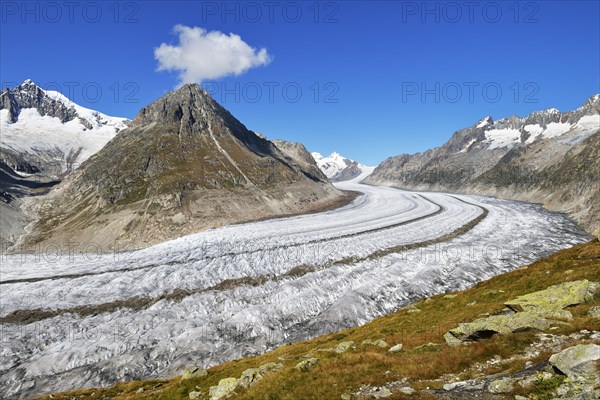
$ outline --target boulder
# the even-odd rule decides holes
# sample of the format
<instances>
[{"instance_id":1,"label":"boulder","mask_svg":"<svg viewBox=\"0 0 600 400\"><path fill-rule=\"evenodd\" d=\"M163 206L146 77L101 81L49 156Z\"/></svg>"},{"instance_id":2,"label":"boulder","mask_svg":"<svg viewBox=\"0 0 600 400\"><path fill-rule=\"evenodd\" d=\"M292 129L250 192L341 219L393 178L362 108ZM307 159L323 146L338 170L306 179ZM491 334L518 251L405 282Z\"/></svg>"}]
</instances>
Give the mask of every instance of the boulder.
<instances>
[{"instance_id":1,"label":"boulder","mask_svg":"<svg viewBox=\"0 0 600 400\"><path fill-rule=\"evenodd\" d=\"M392 396L392 393L388 388L384 387L377 387L375 388L374 388L371 394L371 398L378 399L382 398L386 398Z\"/></svg>"},{"instance_id":2,"label":"boulder","mask_svg":"<svg viewBox=\"0 0 600 400\"><path fill-rule=\"evenodd\" d=\"M352 349L356 349L356 346L354 342L352 341L345 341L340 343L336 346L335 351L337 353L343 353L347 351Z\"/></svg>"},{"instance_id":3,"label":"boulder","mask_svg":"<svg viewBox=\"0 0 600 400\"><path fill-rule=\"evenodd\" d=\"M238 385L248 388L249 387L258 381L263 377L262 371L258 368L250 368L244 371L243 371L239 380Z\"/></svg>"},{"instance_id":4,"label":"boulder","mask_svg":"<svg viewBox=\"0 0 600 400\"><path fill-rule=\"evenodd\" d=\"M475 379L470 380L454 382L445 384L443 386L444 391L452 391L459 388L459 391L464 392L480 391L484 389L485 382Z\"/></svg>"},{"instance_id":5,"label":"boulder","mask_svg":"<svg viewBox=\"0 0 600 400\"><path fill-rule=\"evenodd\" d=\"M401 351L403 347L403 344L397 344L393 346L387 351L391 353L396 353Z\"/></svg>"},{"instance_id":6,"label":"boulder","mask_svg":"<svg viewBox=\"0 0 600 400\"><path fill-rule=\"evenodd\" d=\"M208 375L208 371L204 369L202 369L196 366L188 366L184 371L181 378L183 380L185 380L198 377L204 377Z\"/></svg>"},{"instance_id":7,"label":"boulder","mask_svg":"<svg viewBox=\"0 0 600 400\"><path fill-rule=\"evenodd\" d=\"M581 370L583 366L589 363L600 359L600 345L592 344L583 344L570 347L562 351L551 356L549 361L552 366L561 373L565 375L572 375L577 374Z\"/></svg>"},{"instance_id":8,"label":"boulder","mask_svg":"<svg viewBox=\"0 0 600 400\"><path fill-rule=\"evenodd\" d=\"M238 386L239 380L236 378L226 378L220 380L217 386L212 386L209 391L210 400L220 400L228 397L232 395Z\"/></svg>"},{"instance_id":9,"label":"boulder","mask_svg":"<svg viewBox=\"0 0 600 400\"><path fill-rule=\"evenodd\" d=\"M414 348L415 350L430 351L435 350L442 346L441 344L437 343L432 343L430 342L425 344L417 346Z\"/></svg>"},{"instance_id":10,"label":"boulder","mask_svg":"<svg viewBox=\"0 0 600 400\"><path fill-rule=\"evenodd\" d=\"M405 309L407 309L407 313L419 313L423 311L421 310L414 305L410 305L410 306Z\"/></svg>"},{"instance_id":11,"label":"boulder","mask_svg":"<svg viewBox=\"0 0 600 400\"><path fill-rule=\"evenodd\" d=\"M508 379L499 379L501 380L496 380L491 382L488 387L488 391L491 393L495 394L504 393L510 393L513 389L513 385L512 380Z\"/></svg>"},{"instance_id":12,"label":"boulder","mask_svg":"<svg viewBox=\"0 0 600 400\"><path fill-rule=\"evenodd\" d=\"M402 388L398 389L398 392L403 394L410 395L414 394L416 392L413 388L409 387L400 387Z\"/></svg>"},{"instance_id":13,"label":"boulder","mask_svg":"<svg viewBox=\"0 0 600 400\"><path fill-rule=\"evenodd\" d=\"M310 358L299 362L295 367L297 369L301 371L306 371L308 370L320 362L321 361L317 358Z\"/></svg>"},{"instance_id":14,"label":"boulder","mask_svg":"<svg viewBox=\"0 0 600 400\"><path fill-rule=\"evenodd\" d=\"M372 339L365 339L367 340L363 340L362 344L363 346L368 345L372 345L377 346L381 348L385 348L390 347L384 339L370 340Z\"/></svg>"},{"instance_id":15,"label":"boulder","mask_svg":"<svg viewBox=\"0 0 600 400\"><path fill-rule=\"evenodd\" d=\"M517 298L505 303L505 305L516 312L528 312L540 316L550 318L562 318L571 319L573 314L563 309L569 306L581 304L592 299L597 291L597 284L591 283L587 280L567 282L552 286L544 290L517 297Z\"/></svg>"},{"instance_id":16,"label":"boulder","mask_svg":"<svg viewBox=\"0 0 600 400\"><path fill-rule=\"evenodd\" d=\"M260 372L264 374L265 373L279 370L283 368L283 363L278 363L271 362L264 364L259 367Z\"/></svg>"},{"instance_id":17,"label":"boulder","mask_svg":"<svg viewBox=\"0 0 600 400\"><path fill-rule=\"evenodd\" d=\"M473 321L469 323L460 323L458 327L447 332L443 337L449 345L457 345L467 341L474 341L484 338L488 338L496 334L507 335L515 332L533 329L540 330L545 330L549 328L552 322L536 315L526 312L521 312L514 314L491 316Z\"/></svg>"},{"instance_id":18,"label":"boulder","mask_svg":"<svg viewBox=\"0 0 600 400\"><path fill-rule=\"evenodd\" d=\"M193 400L198 399L201 397L201 392L197 391L193 391L189 393L189 399Z\"/></svg>"},{"instance_id":19,"label":"boulder","mask_svg":"<svg viewBox=\"0 0 600 400\"><path fill-rule=\"evenodd\" d=\"M461 381L458 382L456 382L448 383L443 385L443 389L446 391L451 391L457 388L458 387L465 386L467 382Z\"/></svg>"},{"instance_id":20,"label":"boulder","mask_svg":"<svg viewBox=\"0 0 600 400\"><path fill-rule=\"evenodd\" d=\"M591 307L589 311L588 310L588 315L594 318L599 319L600 319L600 306L594 306L596 307Z\"/></svg>"}]
</instances>

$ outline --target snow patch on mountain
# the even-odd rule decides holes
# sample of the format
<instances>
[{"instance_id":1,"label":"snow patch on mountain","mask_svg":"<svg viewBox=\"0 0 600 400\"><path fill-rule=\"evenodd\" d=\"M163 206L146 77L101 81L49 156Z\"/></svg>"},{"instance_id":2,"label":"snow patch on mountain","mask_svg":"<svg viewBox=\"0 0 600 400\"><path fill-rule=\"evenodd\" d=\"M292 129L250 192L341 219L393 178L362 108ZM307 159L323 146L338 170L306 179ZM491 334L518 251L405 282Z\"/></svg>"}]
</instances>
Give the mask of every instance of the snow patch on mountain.
<instances>
[{"instance_id":1,"label":"snow patch on mountain","mask_svg":"<svg viewBox=\"0 0 600 400\"><path fill-rule=\"evenodd\" d=\"M583 106L576 110L564 113L555 108L535 112L525 118L514 116L493 122L490 116L478 121L475 127L484 131L486 148L491 150L505 148L511 148L517 145L528 145L533 143L537 140L551 139L556 138L561 143L573 145L588 137L600 128L600 116L597 112L599 98L597 95L590 98ZM470 144L459 151L466 152Z\"/></svg>"},{"instance_id":2,"label":"snow patch on mountain","mask_svg":"<svg viewBox=\"0 0 600 400\"><path fill-rule=\"evenodd\" d=\"M519 143L520 138L521 134L519 130L513 129L492 129L485 132L485 136L489 143L489 149L494 149L504 147L508 147Z\"/></svg>"}]
</instances>

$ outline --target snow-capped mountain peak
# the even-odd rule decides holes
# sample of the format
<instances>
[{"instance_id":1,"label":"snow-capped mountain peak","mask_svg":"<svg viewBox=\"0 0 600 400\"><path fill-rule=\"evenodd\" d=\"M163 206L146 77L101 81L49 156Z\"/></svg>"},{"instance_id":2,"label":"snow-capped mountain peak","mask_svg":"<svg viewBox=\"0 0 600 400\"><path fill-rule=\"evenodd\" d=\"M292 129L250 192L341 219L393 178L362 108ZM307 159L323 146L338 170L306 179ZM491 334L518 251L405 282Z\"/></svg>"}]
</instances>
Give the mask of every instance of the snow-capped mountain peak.
<instances>
[{"instance_id":1,"label":"snow-capped mountain peak","mask_svg":"<svg viewBox=\"0 0 600 400\"><path fill-rule=\"evenodd\" d=\"M487 116L480 120L479 120L477 124L476 125L477 128L481 128L491 124L493 123L493 120L491 116Z\"/></svg>"},{"instance_id":2,"label":"snow-capped mountain peak","mask_svg":"<svg viewBox=\"0 0 600 400\"><path fill-rule=\"evenodd\" d=\"M28 79L13 89L5 88L0 95L0 125L2 132L0 143L0 160L17 170L28 172L42 172L52 175L59 175L76 167L82 162L98 151L121 130L126 128L130 121L126 118L113 117L78 105L59 92L41 89L32 80Z\"/></svg>"},{"instance_id":3,"label":"snow-capped mountain peak","mask_svg":"<svg viewBox=\"0 0 600 400\"><path fill-rule=\"evenodd\" d=\"M324 157L321 153L313 152L311 154L319 167L328 178L332 181L344 181L356 178L362 174L372 171L373 167L368 167L343 156L337 152L333 152L328 156Z\"/></svg>"}]
</instances>

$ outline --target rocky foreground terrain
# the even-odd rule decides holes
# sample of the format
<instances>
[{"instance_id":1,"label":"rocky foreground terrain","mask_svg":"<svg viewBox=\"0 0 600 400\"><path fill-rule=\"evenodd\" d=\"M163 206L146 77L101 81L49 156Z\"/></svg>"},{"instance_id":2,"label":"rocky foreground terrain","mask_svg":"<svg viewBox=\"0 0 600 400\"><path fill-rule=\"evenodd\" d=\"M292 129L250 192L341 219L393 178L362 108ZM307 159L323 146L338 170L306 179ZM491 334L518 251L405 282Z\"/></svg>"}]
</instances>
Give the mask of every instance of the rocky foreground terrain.
<instances>
[{"instance_id":1,"label":"rocky foreground terrain","mask_svg":"<svg viewBox=\"0 0 600 400\"><path fill-rule=\"evenodd\" d=\"M326 209L347 203L353 197L335 189L316 166L303 146L276 144L251 132L197 85L186 85L142 109L127 129L120 131L108 144L86 161L49 194L38 201L32 200L25 209L38 217L36 223L31 225L28 233L19 243L18 252L51 245L73 245L97 251L106 251L120 247L139 248L199 231L227 224ZM294 146L293 154L288 150Z\"/></svg>"},{"instance_id":2,"label":"rocky foreground terrain","mask_svg":"<svg viewBox=\"0 0 600 400\"><path fill-rule=\"evenodd\" d=\"M494 277L466 290L424 298L396 312L358 327L284 346L260 356L243 358L205 369L192 365L181 371L183 375L167 380L137 381L122 383L106 389L98 388L44 396L39 399L234 399L459 399L472 398L492 400L509 399L598 399L600 395L600 244L595 240L557 253L514 271Z\"/></svg>"},{"instance_id":3,"label":"rocky foreground terrain","mask_svg":"<svg viewBox=\"0 0 600 400\"><path fill-rule=\"evenodd\" d=\"M539 203L552 210L564 212L579 223L589 232L596 235L600 234L600 123L600 95L593 95L577 110L565 112L552 109L535 112L526 117L513 116L495 121L489 116L469 127L458 131L441 147L412 155L404 154L390 158L381 163L367 180L368 183L392 185L415 190L431 190L488 195Z\"/></svg>"}]
</instances>

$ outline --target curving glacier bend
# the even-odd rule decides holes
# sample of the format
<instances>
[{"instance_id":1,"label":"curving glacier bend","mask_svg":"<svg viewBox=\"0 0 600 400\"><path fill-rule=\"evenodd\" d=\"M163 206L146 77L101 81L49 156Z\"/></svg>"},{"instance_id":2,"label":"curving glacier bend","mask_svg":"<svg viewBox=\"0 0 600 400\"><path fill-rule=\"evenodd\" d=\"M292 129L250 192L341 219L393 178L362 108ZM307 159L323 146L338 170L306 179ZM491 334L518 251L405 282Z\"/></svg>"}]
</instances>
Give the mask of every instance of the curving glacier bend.
<instances>
[{"instance_id":1,"label":"curving glacier bend","mask_svg":"<svg viewBox=\"0 0 600 400\"><path fill-rule=\"evenodd\" d=\"M358 325L397 309L414 299L440 292L460 289L553 252L587 240L586 234L561 215L547 212L537 205L473 196L410 192L388 187L376 187L359 184L366 174L335 186L364 193L348 206L328 212L230 226L188 236L141 250L110 254L35 254L2 256L0 275L0 398L13 398L75 388L110 385L118 380L177 375L187 363L206 366L237 357L264 352L283 343Z\"/></svg>"}]
</instances>

